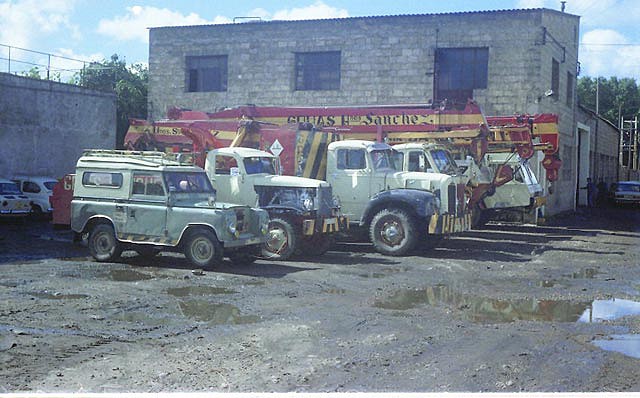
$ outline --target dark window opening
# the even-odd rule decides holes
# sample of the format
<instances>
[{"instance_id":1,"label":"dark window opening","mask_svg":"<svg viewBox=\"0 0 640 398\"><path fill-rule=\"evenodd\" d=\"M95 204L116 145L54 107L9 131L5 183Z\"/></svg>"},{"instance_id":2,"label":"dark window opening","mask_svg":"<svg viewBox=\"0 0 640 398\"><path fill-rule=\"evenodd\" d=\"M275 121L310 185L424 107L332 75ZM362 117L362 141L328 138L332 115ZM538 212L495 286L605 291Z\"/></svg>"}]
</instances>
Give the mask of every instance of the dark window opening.
<instances>
[{"instance_id":1,"label":"dark window opening","mask_svg":"<svg viewBox=\"0 0 640 398\"><path fill-rule=\"evenodd\" d=\"M221 56L191 56L186 58L187 78L187 88L188 92L218 92L227 90L227 55Z\"/></svg>"},{"instance_id":2,"label":"dark window opening","mask_svg":"<svg viewBox=\"0 0 640 398\"><path fill-rule=\"evenodd\" d=\"M331 52L319 52L295 53L295 90L340 90L340 84L341 52L337 51Z\"/></svg>"},{"instance_id":3,"label":"dark window opening","mask_svg":"<svg viewBox=\"0 0 640 398\"><path fill-rule=\"evenodd\" d=\"M435 100L441 100L446 99L453 100L457 102L464 102L473 97L473 89L487 89L488 75L488 48L441 48L436 51L436 59Z\"/></svg>"},{"instance_id":4,"label":"dark window opening","mask_svg":"<svg viewBox=\"0 0 640 398\"><path fill-rule=\"evenodd\" d=\"M570 107L571 107L573 103L574 89L574 77L572 73L571 72L567 72L567 77L566 104Z\"/></svg>"}]
</instances>

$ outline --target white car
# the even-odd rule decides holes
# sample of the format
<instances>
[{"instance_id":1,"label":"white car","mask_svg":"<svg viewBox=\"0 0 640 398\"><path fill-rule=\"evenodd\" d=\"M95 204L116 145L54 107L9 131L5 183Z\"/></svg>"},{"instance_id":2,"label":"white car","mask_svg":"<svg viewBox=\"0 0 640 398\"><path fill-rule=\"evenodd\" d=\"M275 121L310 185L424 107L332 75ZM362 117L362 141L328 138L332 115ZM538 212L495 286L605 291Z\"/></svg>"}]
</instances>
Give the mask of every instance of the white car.
<instances>
[{"instance_id":1,"label":"white car","mask_svg":"<svg viewBox=\"0 0 640 398\"><path fill-rule=\"evenodd\" d=\"M17 184L9 180L4 179L0 179L0 217L20 217L28 215L31 209L28 197L22 194Z\"/></svg>"},{"instance_id":2,"label":"white car","mask_svg":"<svg viewBox=\"0 0 640 398\"><path fill-rule=\"evenodd\" d=\"M52 210L50 198L53 193L53 188L58 181L54 178L41 176L18 176L11 179L18 184L22 193L29 198L31 211L36 215L51 214Z\"/></svg>"}]
</instances>

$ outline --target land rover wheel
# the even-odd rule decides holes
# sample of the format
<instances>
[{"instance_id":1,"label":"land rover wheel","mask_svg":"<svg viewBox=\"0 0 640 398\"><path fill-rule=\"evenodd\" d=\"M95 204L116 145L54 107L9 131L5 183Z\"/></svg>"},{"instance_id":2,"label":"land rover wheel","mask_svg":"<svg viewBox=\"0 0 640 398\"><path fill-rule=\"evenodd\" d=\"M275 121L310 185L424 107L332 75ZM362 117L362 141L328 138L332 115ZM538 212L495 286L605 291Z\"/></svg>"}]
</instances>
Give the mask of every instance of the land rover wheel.
<instances>
[{"instance_id":1,"label":"land rover wheel","mask_svg":"<svg viewBox=\"0 0 640 398\"><path fill-rule=\"evenodd\" d=\"M222 248L214 233L205 229L197 229L188 233L184 250L185 255L194 266L201 268L210 268L220 263L222 259Z\"/></svg>"},{"instance_id":2,"label":"land rover wheel","mask_svg":"<svg viewBox=\"0 0 640 398\"><path fill-rule=\"evenodd\" d=\"M277 260L288 260L295 252L297 244L297 237L293 226L286 220L279 218L272 218L269 223L269 228L267 241L262 245L262 256L265 258Z\"/></svg>"},{"instance_id":3,"label":"land rover wheel","mask_svg":"<svg viewBox=\"0 0 640 398\"><path fill-rule=\"evenodd\" d=\"M92 228L89 234L88 245L90 253L98 262L106 262L116 260L122 252L123 248L116 238L113 227L108 224L99 224Z\"/></svg>"},{"instance_id":4,"label":"land rover wheel","mask_svg":"<svg viewBox=\"0 0 640 398\"><path fill-rule=\"evenodd\" d=\"M417 234L411 216L401 209L383 209L374 216L370 225L370 239L377 251L386 255L397 256L401 256L406 254L413 249L416 243Z\"/></svg>"}]
</instances>

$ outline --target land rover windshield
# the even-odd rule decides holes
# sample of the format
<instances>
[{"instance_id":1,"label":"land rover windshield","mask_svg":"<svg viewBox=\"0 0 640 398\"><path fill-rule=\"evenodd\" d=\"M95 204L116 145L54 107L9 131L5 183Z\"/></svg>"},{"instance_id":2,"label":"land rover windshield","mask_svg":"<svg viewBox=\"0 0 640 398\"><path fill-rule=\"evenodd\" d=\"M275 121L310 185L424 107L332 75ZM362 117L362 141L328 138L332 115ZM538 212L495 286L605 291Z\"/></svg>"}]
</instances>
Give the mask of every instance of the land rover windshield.
<instances>
[{"instance_id":1,"label":"land rover windshield","mask_svg":"<svg viewBox=\"0 0 640 398\"><path fill-rule=\"evenodd\" d=\"M213 193L215 192L205 172L175 172L169 171L164 173L165 182L170 192L181 193Z\"/></svg>"}]
</instances>

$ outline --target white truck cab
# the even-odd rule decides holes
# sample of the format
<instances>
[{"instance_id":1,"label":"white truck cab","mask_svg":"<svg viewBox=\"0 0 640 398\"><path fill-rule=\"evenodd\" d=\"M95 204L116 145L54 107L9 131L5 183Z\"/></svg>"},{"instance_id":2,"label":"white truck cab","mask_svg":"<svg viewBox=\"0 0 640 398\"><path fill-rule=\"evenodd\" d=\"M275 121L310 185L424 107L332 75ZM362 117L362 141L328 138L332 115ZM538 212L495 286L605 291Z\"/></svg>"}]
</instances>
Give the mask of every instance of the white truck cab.
<instances>
[{"instance_id":1,"label":"white truck cab","mask_svg":"<svg viewBox=\"0 0 640 398\"><path fill-rule=\"evenodd\" d=\"M334 201L331 184L324 181L301 177L280 175L280 166L278 157L270 153L256 149L240 147L214 149L208 153L205 165L205 169L220 200L260 207L268 211L271 218L269 226L269 238L263 247L262 254L266 258L285 260L296 254L320 255L330 248L335 233L348 227L347 218L340 213L340 208Z\"/></svg>"},{"instance_id":2,"label":"white truck cab","mask_svg":"<svg viewBox=\"0 0 640 398\"><path fill-rule=\"evenodd\" d=\"M362 227L368 227L370 239L378 251L392 255L401 255L406 253L416 245L420 237L427 238L431 235L441 235L468 230L470 226L470 217L465 207L464 184L458 184L454 177L446 174L402 171L397 168L395 151L387 144L361 140L334 141L327 147L327 164L326 181L330 183L345 212L353 216L351 221Z\"/></svg>"}]
</instances>

